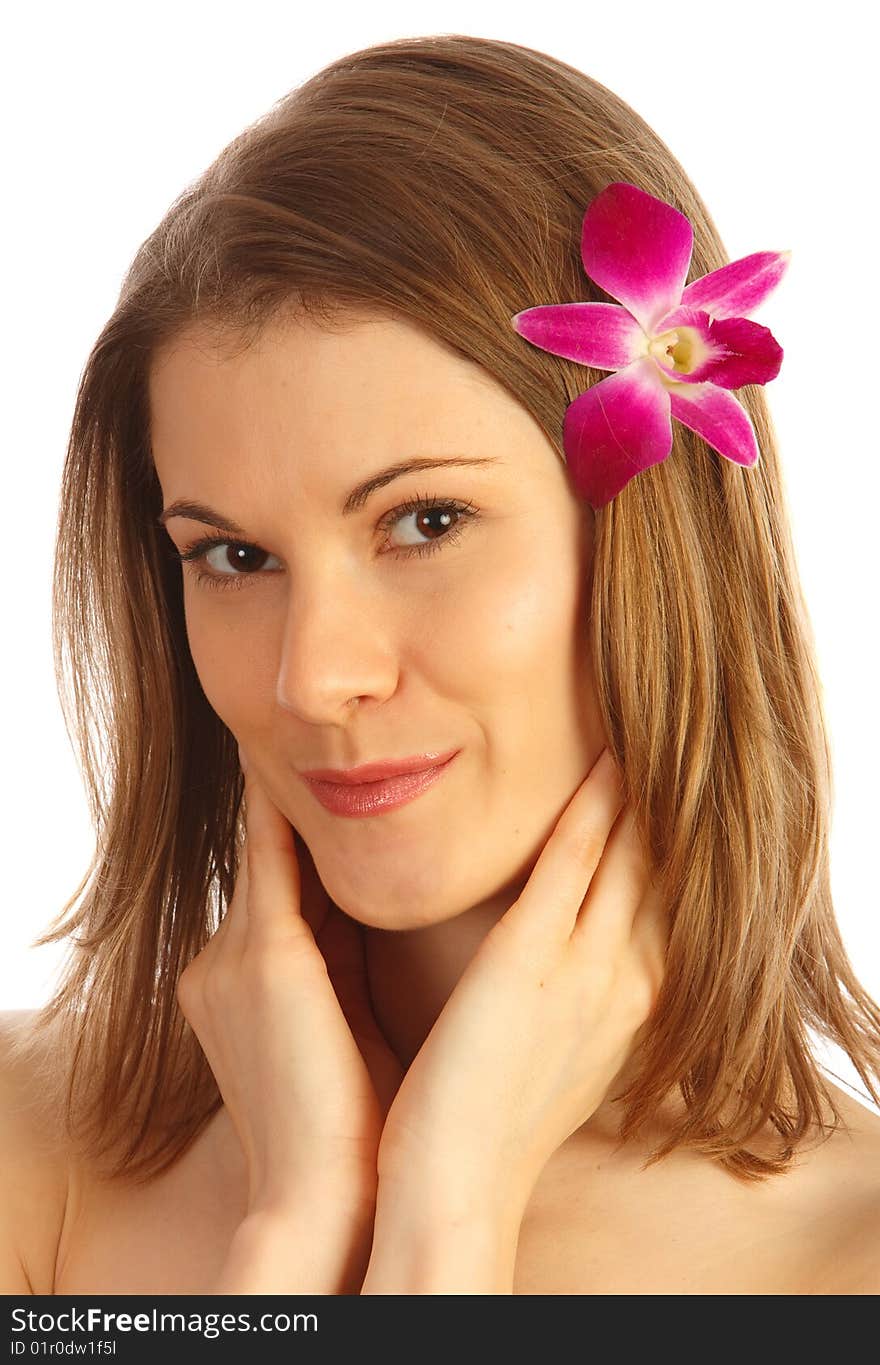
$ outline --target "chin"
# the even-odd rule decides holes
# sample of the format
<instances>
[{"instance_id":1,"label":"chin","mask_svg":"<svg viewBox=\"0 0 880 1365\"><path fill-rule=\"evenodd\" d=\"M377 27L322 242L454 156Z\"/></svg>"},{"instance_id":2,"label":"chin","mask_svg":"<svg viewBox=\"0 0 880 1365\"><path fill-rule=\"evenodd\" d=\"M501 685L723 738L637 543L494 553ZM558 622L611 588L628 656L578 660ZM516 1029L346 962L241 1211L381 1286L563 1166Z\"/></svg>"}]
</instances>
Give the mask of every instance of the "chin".
<instances>
[{"instance_id":1,"label":"chin","mask_svg":"<svg viewBox=\"0 0 880 1365\"><path fill-rule=\"evenodd\" d=\"M391 931L415 930L441 924L479 908L499 916L521 893L528 878L528 870L499 867L494 877L492 867L480 866L480 877L475 876L477 865L471 858L459 879L453 875L455 869L432 859L422 866L409 859L402 868L389 869L387 864L377 876L349 864L320 872L322 884L334 903L350 918L367 927Z\"/></svg>"},{"instance_id":2,"label":"chin","mask_svg":"<svg viewBox=\"0 0 880 1365\"><path fill-rule=\"evenodd\" d=\"M417 912L410 906L396 911L386 903L381 906L365 906L362 901L355 904L346 904L334 898L335 902L348 917L366 927L381 930L402 932L426 928L453 918L464 911L467 907L454 907L446 912L423 907Z\"/></svg>"},{"instance_id":3,"label":"chin","mask_svg":"<svg viewBox=\"0 0 880 1365\"><path fill-rule=\"evenodd\" d=\"M469 904L450 900L448 896L432 901L423 897L417 899L394 897L381 887L377 893L355 895L342 889L335 893L331 885L324 883L333 902L351 919L371 928L402 931L424 928L450 919L470 908Z\"/></svg>"},{"instance_id":4,"label":"chin","mask_svg":"<svg viewBox=\"0 0 880 1365\"><path fill-rule=\"evenodd\" d=\"M452 918L466 911L480 898L480 888L458 885L432 862L426 867L415 867L411 859L402 869L390 869L386 866L378 876L352 866L316 867L322 883L333 902L350 918L368 927L387 930L406 930L426 927Z\"/></svg>"}]
</instances>

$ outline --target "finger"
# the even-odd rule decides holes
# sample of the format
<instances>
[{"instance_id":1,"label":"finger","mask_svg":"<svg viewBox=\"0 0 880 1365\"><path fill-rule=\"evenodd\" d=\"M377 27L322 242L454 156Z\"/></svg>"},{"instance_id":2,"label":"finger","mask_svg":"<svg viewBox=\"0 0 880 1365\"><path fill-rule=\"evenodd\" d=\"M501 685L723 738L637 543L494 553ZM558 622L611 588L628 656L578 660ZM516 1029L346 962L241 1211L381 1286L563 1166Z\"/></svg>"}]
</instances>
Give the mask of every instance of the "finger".
<instances>
[{"instance_id":1,"label":"finger","mask_svg":"<svg viewBox=\"0 0 880 1365\"><path fill-rule=\"evenodd\" d=\"M212 940L218 949L239 955L243 949L248 929L248 884L247 839L246 837L239 854L238 868L233 894Z\"/></svg>"},{"instance_id":2,"label":"finger","mask_svg":"<svg viewBox=\"0 0 880 1365\"><path fill-rule=\"evenodd\" d=\"M538 933L539 938L555 940L570 937L580 909L602 856L606 841L623 804L623 790L619 770L608 748L602 752L558 820L540 855L524 890L504 917L504 922L522 931Z\"/></svg>"},{"instance_id":3,"label":"finger","mask_svg":"<svg viewBox=\"0 0 880 1365\"><path fill-rule=\"evenodd\" d=\"M294 840L300 873L300 913L307 922L316 938L326 920L331 903L330 898L320 879L310 850L299 832L294 830Z\"/></svg>"},{"instance_id":4,"label":"finger","mask_svg":"<svg viewBox=\"0 0 880 1365\"><path fill-rule=\"evenodd\" d=\"M671 926L671 920L665 895L658 884L652 879L635 916L632 935L632 943L650 980L655 1000L659 993L666 970Z\"/></svg>"},{"instance_id":5,"label":"finger","mask_svg":"<svg viewBox=\"0 0 880 1365\"><path fill-rule=\"evenodd\" d=\"M263 937L289 937L291 930L298 927L311 937L311 930L300 913L301 883L293 829L250 766L246 772L244 797L246 822L247 906L248 931Z\"/></svg>"},{"instance_id":6,"label":"finger","mask_svg":"<svg viewBox=\"0 0 880 1365\"><path fill-rule=\"evenodd\" d=\"M650 888L650 867L643 848L632 806L627 804L618 817L610 834L573 929L572 942L586 945L591 953L609 953L631 939L637 912Z\"/></svg>"}]
</instances>

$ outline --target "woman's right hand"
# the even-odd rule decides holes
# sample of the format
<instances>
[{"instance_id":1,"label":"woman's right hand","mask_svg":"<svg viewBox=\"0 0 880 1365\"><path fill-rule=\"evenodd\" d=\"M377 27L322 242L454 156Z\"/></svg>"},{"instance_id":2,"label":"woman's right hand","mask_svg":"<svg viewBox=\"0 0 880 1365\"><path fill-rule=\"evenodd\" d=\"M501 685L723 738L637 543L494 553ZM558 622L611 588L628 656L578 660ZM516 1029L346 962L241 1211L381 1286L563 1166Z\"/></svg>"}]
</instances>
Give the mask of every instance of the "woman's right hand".
<instances>
[{"instance_id":1,"label":"woman's right hand","mask_svg":"<svg viewBox=\"0 0 880 1365\"><path fill-rule=\"evenodd\" d=\"M324 891L309 859L308 886L304 888L293 829L251 768L245 775L245 842L234 892L222 922L203 950L186 966L178 981L177 998L181 1009L199 1039L243 1149L249 1173L249 1212L282 1211L297 1204L305 1191L326 1190L335 1207L348 1203L357 1210L375 1201L378 1146L386 1112L403 1072L376 1024L369 1005L360 926L343 914Z\"/></svg>"}]
</instances>

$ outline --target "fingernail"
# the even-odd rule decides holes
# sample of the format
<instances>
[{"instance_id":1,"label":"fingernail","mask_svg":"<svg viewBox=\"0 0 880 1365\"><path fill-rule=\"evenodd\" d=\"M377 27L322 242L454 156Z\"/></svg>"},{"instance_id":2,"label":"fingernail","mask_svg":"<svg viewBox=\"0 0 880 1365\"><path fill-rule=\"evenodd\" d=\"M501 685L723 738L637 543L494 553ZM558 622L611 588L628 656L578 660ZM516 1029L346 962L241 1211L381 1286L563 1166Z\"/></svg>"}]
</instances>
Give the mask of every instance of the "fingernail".
<instances>
[{"instance_id":1,"label":"fingernail","mask_svg":"<svg viewBox=\"0 0 880 1365\"><path fill-rule=\"evenodd\" d=\"M243 773L246 773L248 769L248 761L239 743L238 747L240 766Z\"/></svg>"}]
</instances>

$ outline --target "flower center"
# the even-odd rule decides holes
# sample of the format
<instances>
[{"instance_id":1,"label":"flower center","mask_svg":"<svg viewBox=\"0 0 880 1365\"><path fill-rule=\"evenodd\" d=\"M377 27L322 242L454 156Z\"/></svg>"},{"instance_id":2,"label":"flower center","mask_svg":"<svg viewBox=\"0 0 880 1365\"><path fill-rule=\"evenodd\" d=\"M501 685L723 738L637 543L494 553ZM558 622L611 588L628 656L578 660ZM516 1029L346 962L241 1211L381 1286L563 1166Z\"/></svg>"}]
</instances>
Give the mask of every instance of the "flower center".
<instances>
[{"instance_id":1,"label":"flower center","mask_svg":"<svg viewBox=\"0 0 880 1365\"><path fill-rule=\"evenodd\" d=\"M680 327L660 334L652 340L649 348L650 352L660 363L681 373L689 373L694 370L702 357L700 353L705 349L699 345L699 338L694 328Z\"/></svg>"}]
</instances>

